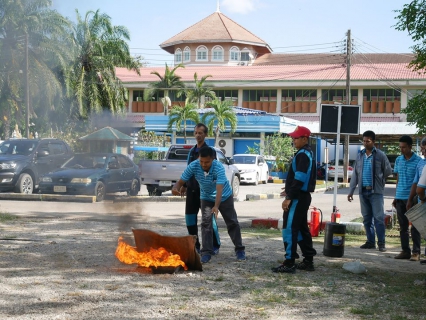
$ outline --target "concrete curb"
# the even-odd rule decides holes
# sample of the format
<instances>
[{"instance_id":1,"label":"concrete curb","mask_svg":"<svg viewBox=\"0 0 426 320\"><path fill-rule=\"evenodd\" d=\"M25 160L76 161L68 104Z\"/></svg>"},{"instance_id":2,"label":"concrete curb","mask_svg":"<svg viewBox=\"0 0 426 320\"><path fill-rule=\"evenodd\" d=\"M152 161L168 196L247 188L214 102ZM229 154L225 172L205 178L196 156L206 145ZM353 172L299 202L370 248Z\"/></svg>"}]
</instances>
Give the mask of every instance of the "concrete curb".
<instances>
[{"instance_id":1,"label":"concrete curb","mask_svg":"<svg viewBox=\"0 0 426 320\"><path fill-rule=\"evenodd\" d=\"M267 194L261 193L263 194L247 194L246 196L246 200L244 201L262 200L273 199L277 199L281 198L281 197L279 193L271 193ZM334 189L334 186L327 186L329 187L321 186L317 185L317 187L314 192L317 193L322 192L329 191ZM340 183L342 184L338 184L337 189L349 187L348 186L350 185L347 183Z\"/></svg>"},{"instance_id":2,"label":"concrete curb","mask_svg":"<svg viewBox=\"0 0 426 320\"><path fill-rule=\"evenodd\" d=\"M96 202L96 196L78 195L64 195L42 194L30 194L8 193L0 193L0 200L8 200L31 201L49 201L66 202L70 202L91 203Z\"/></svg>"}]
</instances>

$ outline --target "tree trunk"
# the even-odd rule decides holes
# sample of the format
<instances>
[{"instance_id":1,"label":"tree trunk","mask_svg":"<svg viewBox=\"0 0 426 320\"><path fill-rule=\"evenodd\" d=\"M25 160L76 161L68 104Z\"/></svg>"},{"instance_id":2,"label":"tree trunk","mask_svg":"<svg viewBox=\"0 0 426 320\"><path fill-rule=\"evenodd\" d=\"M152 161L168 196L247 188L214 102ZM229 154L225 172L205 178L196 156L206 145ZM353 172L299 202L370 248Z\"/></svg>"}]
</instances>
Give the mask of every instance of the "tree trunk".
<instances>
[{"instance_id":1,"label":"tree trunk","mask_svg":"<svg viewBox=\"0 0 426 320\"><path fill-rule=\"evenodd\" d=\"M220 132L218 127L216 127L215 132L215 146L216 148L220 146L218 144L219 138L219 134Z\"/></svg>"}]
</instances>

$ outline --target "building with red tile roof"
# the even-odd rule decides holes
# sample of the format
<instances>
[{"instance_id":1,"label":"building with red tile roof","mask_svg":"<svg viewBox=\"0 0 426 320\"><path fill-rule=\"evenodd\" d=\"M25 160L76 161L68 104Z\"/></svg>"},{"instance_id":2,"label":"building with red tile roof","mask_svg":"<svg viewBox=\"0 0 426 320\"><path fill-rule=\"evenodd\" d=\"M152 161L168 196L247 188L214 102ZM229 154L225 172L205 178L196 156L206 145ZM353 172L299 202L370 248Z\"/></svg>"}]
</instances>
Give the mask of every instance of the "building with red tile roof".
<instances>
[{"instance_id":1,"label":"building with red tile roof","mask_svg":"<svg viewBox=\"0 0 426 320\"><path fill-rule=\"evenodd\" d=\"M196 72L199 79L206 75L211 75L206 82L215 92L220 99L233 101L234 106L261 111L269 117L276 117L275 124L265 121L265 127L258 119L250 127L250 133L238 132L233 138L227 133L232 145L243 139L251 140L247 145L253 145L253 141L261 142L266 135L273 132L289 132L298 124L307 125L314 134L320 134L319 127L321 104L346 103L346 89L347 55L342 53L285 54L273 52L266 42L218 11L161 43L160 47L174 55L175 65L182 64L185 68L178 68L175 72L187 86L192 84ZM401 112L407 105L409 98L426 88L426 75L412 70L408 65L414 59L414 54L370 54L356 53L351 56L350 79L350 105L360 105L361 113L361 128L375 128L379 138L386 139L403 134L415 135L416 128L407 124L405 114ZM164 67L146 67L140 69L140 75L122 68L115 69L117 76L129 90L129 102L128 117L135 125L159 131L166 131L167 116L162 115L161 92L151 101L143 101L143 94L150 84L159 80L153 71L164 74ZM172 89L169 94L173 105L183 105L184 97L179 98ZM155 119L155 126L150 127L149 118ZM244 151L230 148L230 152L244 153ZM140 122L140 114L144 115L145 124ZM255 138L252 130L259 134ZM162 117L164 123L160 125Z\"/></svg>"}]
</instances>

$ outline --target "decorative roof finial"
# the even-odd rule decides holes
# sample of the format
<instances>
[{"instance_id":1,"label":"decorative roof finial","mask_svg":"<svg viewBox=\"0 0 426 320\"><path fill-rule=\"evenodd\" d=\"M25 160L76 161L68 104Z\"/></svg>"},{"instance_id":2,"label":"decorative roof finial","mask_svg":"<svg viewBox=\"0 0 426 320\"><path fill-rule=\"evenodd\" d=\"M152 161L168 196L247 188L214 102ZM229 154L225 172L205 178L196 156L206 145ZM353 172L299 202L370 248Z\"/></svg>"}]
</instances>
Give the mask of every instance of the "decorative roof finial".
<instances>
[{"instance_id":1,"label":"decorative roof finial","mask_svg":"<svg viewBox=\"0 0 426 320\"><path fill-rule=\"evenodd\" d=\"M217 8L216 12L220 13L220 2L221 1L217 0Z\"/></svg>"}]
</instances>

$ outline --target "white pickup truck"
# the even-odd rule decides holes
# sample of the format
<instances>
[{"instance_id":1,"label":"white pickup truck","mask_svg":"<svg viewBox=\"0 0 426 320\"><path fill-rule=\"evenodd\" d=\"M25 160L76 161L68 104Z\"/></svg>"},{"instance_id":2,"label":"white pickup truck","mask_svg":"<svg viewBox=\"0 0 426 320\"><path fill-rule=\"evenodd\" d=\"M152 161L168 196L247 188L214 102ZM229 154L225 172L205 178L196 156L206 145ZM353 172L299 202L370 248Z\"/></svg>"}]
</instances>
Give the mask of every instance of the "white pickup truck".
<instances>
[{"instance_id":1,"label":"white pickup truck","mask_svg":"<svg viewBox=\"0 0 426 320\"><path fill-rule=\"evenodd\" d=\"M149 195L161 196L162 193L171 189L173 185L181 176L181 175L187 166L187 160L189 152L193 145L180 145L176 144L169 147L164 160L140 160L139 165L140 175L142 184L146 185ZM219 161L224 165L227 178L233 190L233 196L236 197L238 195L240 182L240 175L236 166L232 165L222 152L219 149L215 148L217 159Z\"/></svg>"}]
</instances>

